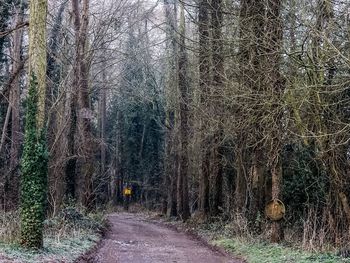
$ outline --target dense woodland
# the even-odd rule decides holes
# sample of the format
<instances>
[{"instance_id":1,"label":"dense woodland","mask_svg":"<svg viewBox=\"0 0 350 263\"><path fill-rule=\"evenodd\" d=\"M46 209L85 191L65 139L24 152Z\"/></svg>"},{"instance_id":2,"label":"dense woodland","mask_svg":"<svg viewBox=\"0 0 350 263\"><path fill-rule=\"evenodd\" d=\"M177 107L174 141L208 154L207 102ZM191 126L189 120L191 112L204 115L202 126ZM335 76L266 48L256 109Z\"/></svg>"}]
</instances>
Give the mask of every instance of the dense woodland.
<instances>
[{"instance_id":1,"label":"dense woodland","mask_svg":"<svg viewBox=\"0 0 350 263\"><path fill-rule=\"evenodd\" d=\"M123 203L122 188L127 184L133 188L132 202L184 221L191 218L201 222L223 220L235 222L235 233L248 231L254 235L263 235L274 242L280 242L289 233L306 248L321 248L328 244L343 246L350 241L350 5L347 0L104 0L0 0L0 124L1 130L0 153L0 213L19 209L21 214L21 243L26 246L39 248L42 244L42 225L44 218L57 214L68 202L91 211ZM285 204L286 214L282 220L272 222L264 215L265 206L269 200L280 200Z\"/></svg>"}]
</instances>

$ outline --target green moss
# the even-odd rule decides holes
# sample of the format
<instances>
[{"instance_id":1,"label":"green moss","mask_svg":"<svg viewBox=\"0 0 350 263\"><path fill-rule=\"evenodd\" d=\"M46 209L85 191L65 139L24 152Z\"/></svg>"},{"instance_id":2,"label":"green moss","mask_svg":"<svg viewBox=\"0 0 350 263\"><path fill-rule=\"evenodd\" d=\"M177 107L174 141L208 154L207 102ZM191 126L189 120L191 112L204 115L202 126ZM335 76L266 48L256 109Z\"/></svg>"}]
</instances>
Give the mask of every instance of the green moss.
<instances>
[{"instance_id":1,"label":"green moss","mask_svg":"<svg viewBox=\"0 0 350 263\"><path fill-rule=\"evenodd\" d=\"M350 259L346 259L338 257L331 253L311 253L287 247L281 245L265 243L261 242L254 242L254 243L236 239L222 239L214 241L214 244L221 246L225 248L234 254L242 257L246 259L250 263L309 263L314 262L321 263L331 263L350 262Z\"/></svg>"},{"instance_id":2,"label":"green moss","mask_svg":"<svg viewBox=\"0 0 350 263\"><path fill-rule=\"evenodd\" d=\"M37 82L35 76L32 76L30 85L26 116L25 137L24 150L21 165L21 202L20 206L21 228L21 244L26 247L31 248L41 248L43 244L43 224L45 217L47 194L47 171L48 155L45 134L46 134L45 130L37 130L36 120L38 99L37 90Z\"/></svg>"}]
</instances>

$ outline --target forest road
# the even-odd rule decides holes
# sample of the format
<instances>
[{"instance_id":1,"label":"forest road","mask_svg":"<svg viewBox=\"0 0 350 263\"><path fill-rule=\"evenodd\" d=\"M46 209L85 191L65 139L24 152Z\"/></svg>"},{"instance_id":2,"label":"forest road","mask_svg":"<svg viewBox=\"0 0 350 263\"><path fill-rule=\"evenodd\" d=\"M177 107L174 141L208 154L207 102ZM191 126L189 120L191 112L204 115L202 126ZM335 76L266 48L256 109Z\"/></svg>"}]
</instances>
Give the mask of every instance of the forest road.
<instances>
[{"instance_id":1,"label":"forest road","mask_svg":"<svg viewBox=\"0 0 350 263\"><path fill-rule=\"evenodd\" d=\"M240 261L233 259L226 255L207 246L200 241L189 235L149 221L136 214L126 213L117 213L109 215L111 227L100 247L90 258L89 262L100 263L242 263Z\"/></svg>"}]
</instances>

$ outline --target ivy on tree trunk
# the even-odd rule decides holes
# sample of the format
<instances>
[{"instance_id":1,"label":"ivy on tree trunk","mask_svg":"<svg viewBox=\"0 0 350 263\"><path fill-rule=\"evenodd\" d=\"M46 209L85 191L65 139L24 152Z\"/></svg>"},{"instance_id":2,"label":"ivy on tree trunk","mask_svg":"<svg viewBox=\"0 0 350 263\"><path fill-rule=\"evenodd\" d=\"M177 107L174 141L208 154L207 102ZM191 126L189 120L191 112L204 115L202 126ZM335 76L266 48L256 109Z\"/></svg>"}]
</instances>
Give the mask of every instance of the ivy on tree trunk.
<instances>
[{"instance_id":1,"label":"ivy on tree trunk","mask_svg":"<svg viewBox=\"0 0 350 263\"><path fill-rule=\"evenodd\" d=\"M37 82L36 77L32 75L29 92L29 96L27 104L27 108L25 132L25 140L23 156L21 164L22 171L21 178L21 205L20 209L21 217L21 244L26 247L33 248L41 248L43 244L43 222L45 218L47 187L47 171L48 155L45 136L46 132L44 128L38 129L36 125L36 117L38 110L38 101Z\"/></svg>"}]
</instances>

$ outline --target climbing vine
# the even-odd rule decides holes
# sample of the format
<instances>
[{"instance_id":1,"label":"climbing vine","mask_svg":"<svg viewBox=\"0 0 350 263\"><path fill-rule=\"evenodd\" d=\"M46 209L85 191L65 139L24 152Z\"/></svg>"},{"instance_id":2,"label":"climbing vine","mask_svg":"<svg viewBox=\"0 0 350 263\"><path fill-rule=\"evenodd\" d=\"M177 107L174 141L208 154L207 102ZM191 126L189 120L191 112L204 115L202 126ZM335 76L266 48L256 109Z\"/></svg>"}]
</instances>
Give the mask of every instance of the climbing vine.
<instances>
[{"instance_id":1,"label":"climbing vine","mask_svg":"<svg viewBox=\"0 0 350 263\"><path fill-rule=\"evenodd\" d=\"M47 173L48 153L46 143L46 130L44 129L38 130L36 123L36 117L38 109L38 103L37 82L36 77L32 75L29 92L29 97L27 103L25 134L25 140L23 156L21 166L21 205L20 209L21 217L21 244L26 247L33 248L41 248L43 244L43 222L45 217L47 188Z\"/></svg>"}]
</instances>

